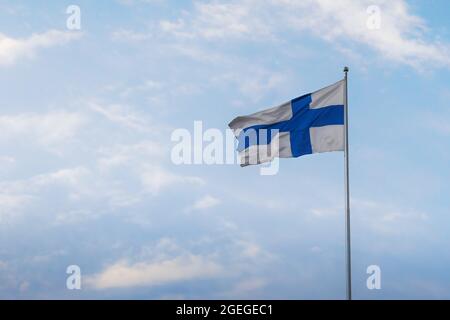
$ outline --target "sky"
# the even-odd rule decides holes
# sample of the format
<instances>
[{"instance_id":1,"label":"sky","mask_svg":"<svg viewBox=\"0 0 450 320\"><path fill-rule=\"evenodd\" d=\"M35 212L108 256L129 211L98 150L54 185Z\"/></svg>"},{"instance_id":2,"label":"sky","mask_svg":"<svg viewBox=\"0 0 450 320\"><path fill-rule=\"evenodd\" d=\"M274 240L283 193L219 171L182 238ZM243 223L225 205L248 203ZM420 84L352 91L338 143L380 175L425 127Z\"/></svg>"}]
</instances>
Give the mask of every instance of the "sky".
<instances>
[{"instance_id":1,"label":"sky","mask_svg":"<svg viewBox=\"0 0 450 320\"><path fill-rule=\"evenodd\" d=\"M214 128L224 132L232 118L274 106L343 79L343 66L349 66L349 118L353 288L354 299L450 299L450 165L450 40L449 3L445 0L360 0L314 0L170 1L166 0L66 1L0 1L0 299L345 299L344 159L341 151L281 160L278 174L264 177L257 166L189 164L176 165L171 158L173 131L181 128L193 133L195 121L202 121L203 129ZM381 267L381 289L369 290L366 284L369 265ZM81 290L67 289L67 267L77 265L81 273ZM65 11L73 4L80 8L80 28L73 28L72 12Z\"/></svg>"}]
</instances>

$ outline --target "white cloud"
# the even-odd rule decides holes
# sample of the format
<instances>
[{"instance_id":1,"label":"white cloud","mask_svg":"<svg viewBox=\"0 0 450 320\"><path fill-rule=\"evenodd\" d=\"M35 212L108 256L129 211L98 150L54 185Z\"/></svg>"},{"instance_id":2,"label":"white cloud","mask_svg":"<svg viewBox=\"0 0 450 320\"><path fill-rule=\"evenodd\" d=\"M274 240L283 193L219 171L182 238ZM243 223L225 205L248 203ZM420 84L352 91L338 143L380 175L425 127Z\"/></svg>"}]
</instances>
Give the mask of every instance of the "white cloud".
<instances>
[{"instance_id":1,"label":"white cloud","mask_svg":"<svg viewBox=\"0 0 450 320\"><path fill-rule=\"evenodd\" d=\"M172 185L185 184L203 185L206 183L202 178L193 176L183 176L177 175L165 169L160 166L154 165L144 165L140 171L140 178L143 185L147 191L154 195L158 194L161 190Z\"/></svg>"},{"instance_id":2,"label":"white cloud","mask_svg":"<svg viewBox=\"0 0 450 320\"><path fill-rule=\"evenodd\" d=\"M14 157L8 156L0 156L0 164L1 166L14 164L16 160L15 159Z\"/></svg>"},{"instance_id":3,"label":"white cloud","mask_svg":"<svg viewBox=\"0 0 450 320\"><path fill-rule=\"evenodd\" d=\"M252 278L248 279L245 279L241 281L239 281L231 291L225 296L229 296L230 299L236 299L236 297L240 297L244 295L253 294L256 292L262 291L263 288L267 286L268 282L268 281L263 278Z\"/></svg>"},{"instance_id":4,"label":"white cloud","mask_svg":"<svg viewBox=\"0 0 450 320\"><path fill-rule=\"evenodd\" d=\"M88 104L92 110L100 114L110 121L131 129L142 131L149 131L150 127L149 123L145 119L145 118L131 111L130 107L117 104L115 104L104 106L93 102Z\"/></svg>"},{"instance_id":5,"label":"white cloud","mask_svg":"<svg viewBox=\"0 0 450 320\"><path fill-rule=\"evenodd\" d=\"M59 169L19 179L0 182L0 192L3 196L1 200L5 202L1 214L5 216L19 207L19 200L35 201L40 200L45 201L49 195L49 191L56 191L65 196L61 201L67 201L66 208L57 210L51 214L56 215L57 224L64 223L78 223L94 219L117 208L129 207L141 202L150 195L157 196L164 190L171 187L185 187L191 185L203 186L205 182L201 177L182 175L172 172L164 167L163 163L166 154L164 146L155 140L146 139L135 143L105 144L101 141L99 147L96 140L93 146L90 141L83 143L87 150L98 149L89 153L88 163L81 163L77 166ZM64 124L55 117L54 122L42 120L46 125L40 124L38 115L14 117L3 122L9 125L3 125L0 118L0 126L7 137L17 137L18 132L27 138L35 138L36 134L32 134L33 130L45 132L38 127L43 126L50 131L60 126L64 129ZM99 203L98 208L93 214L86 204L92 205L92 201ZM5 162L15 161L10 157L5 157ZM68 136L63 133L61 139Z\"/></svg>"},{"instance_id":6,"label":"white cloud","mask_svg":"<svg viewBox=\"0 0 450 320\"><path fill-rule=\"evenodd\" d=\"M281 2L287 5L287 9L294 13L299 11L308 13L298 16L291 14L285 15L289 25L298 30L308 30L325 39L334 42L339 42L342 46L349 41L355 43L364 45L380 53L384 58L418 67L423 63L434 63L438 65L450 66L450 47L437 42L428 41L424 40L425 21L411 13L406 2L402 0L397 1L377 0L379 1L367 0L360 1L344 0L336 1L330 0L306 1L298 2L286 0ZM378 5L381 11L381 28L373 30L367 28L368 15L367 8L372 5Z\"/></svg>"},{"instance_id":7,"label":"white cloud","mask_svg":"<svg viewBox=\"0 0 450 320\"><path fill-rule=\"evenodd\" d=\"M84 167L80 166L81 167L70 168L58 170L54 172L43 174L36 176L29 182L30 184L38 187L43 186L54 184L60 184L68 186L75 187L81 189L82 181L90 174L89 170Z\"/></svg>"},{"instance_id":8,"label":"white cloud","mask_svg":"<svg viewBox=\"0 0 450 320\"><path fill-rule=\"evenodd\" d=\"M244 241L240 241L237 243L241 246L242 250L242 255L245 257L254 258L259 256L263 252L260 246L252 242Z\"/></svg>"},{"instance_id":9,"label":"white cloud","mask_svg":"<svg viewBox=\"0 0 450 320\"><path fill-rule=\"evenodd\" d=\"M428 214L415 209L399 207L399 206L388 203L384 203L361 199L351 199L351 203L355 218L354 220L359 224L364 226L373 232L387 236L399 237L404 236L406 232L410 233L413 229L417 236L420 232L424 232L427 224L426 222L429 218Z\"/></svg>"},{"instance_id":10,"label":"white cloud","mask_svg":"<svg viewBox=\"0 0 450 320\"><path fill-rule=\"evenodd\" d=\"M217 198L210 195L206 195L200 199L195 202L192 206L187 209L187 211L204 210L214 207L220 204L221 200Z\"/></svg>"},{"instance_id":11,"label":"white cloud","mask_svg":"<svg viewBox=\"0 0 450 320\"><path fill-rule=\"evenodd\" d=\"M310 251L313 253L317 253L315 254L321 253L323 252L322 248L319 246L314 246L310 248Z\"/></svg>"},{"instance_id":12,"label":"white cloud","mask_svg":"<svg viewBox=\"0 0 450 320\"><path fill-rule=\"evenodd\" d=\"M202 186L206 183L202 178L195 176L187 176L174 173L165 168L162 163L167 154L166 149L162 144L152 140L145 140L129 145L123 144L101 148L98 152L100 156L97 161L97 165L100 171L104 173L114 173L119 167L123 170L127 170L140 181L143 189L143 193L149 193L156 196L163 190L170 187L180 185L195 185Z\"/></svg>"},{"instance_id":13,"label":"white cloud","mask_svg":"<svg viewBox=\"0 0 450 320\"><path fill-rule=\"evenodd\" d=\"M132 6L130 5L135 5L140 3L145 4L162 4L166 2L168 0L117 0L118 3L125 5Z\"/></svg>"},{"instance_id":14,"label":"white cloud","mask_svg":"<svg viewBox=\"0 0 450 320\"><path fill-rule=\"evenodd\" d=\"M372 200L357 198L351 198L351 214L353 218L353 222L364 226L374 233L395 236L402 235L405 230L404 226L408 225L410 229L418 227L430 217L424 212L395 204L387 202L384 203ZM338 217L342 215L344 211L344 205L333 205L328 207L321 207L311 208L310 213L316 219L329 219L333 217ZM398 228L401 224L402 228Z\"/></svg>"},{"instance_id":15,"label":"white cloud","mask_svg":"<svg viewBox=\"0 0 450 320\"><path fill-rule=\"evenodd\" d=\"M149 193L155 196L159 194L162 190L175 186L194 185L202 186L206 183L202 178L195 176L180 175L169 170L164 167L163 162L167 153L167 148L160 143L153 140L144 140L130 145L122 144L100 148L98 152L100 156L97 161L98 170L105 174L117 172L117 170L127 170L130 176L138 179L142 187L139 197ZM128 196L124 199L131 199Z\"/></svg>"},{"instance_id":16,"label":"white cloud","mask_svg":"<svg viewBox=\"0 0 450 320\"><path fill-rule=\"evenodd\" d=\"M116 31L115 31L111 34L111 38L116 41L117 41L140 42L151 39L153 35L149 34L136 32L129 30L125 29L121 29Z\"/></svg>"},{"instance_id":17,"label":"white cloud","mask_svg":"<svg viewBox=\"0 0 450 320\"><path fill-rule=\"evenodd\" d=\"M57 45L61 45L81 37L80 33L57 31L59 30L50 30L44 33L34 34L27 38L23 39L18 39L12 38L0 33L0 66L7 66L12 65L22 58L33 58L39 49L51 47Z\"/></svg>"},{"instance_id":18,"label":"white cloud","mask_svg":"<svg viewBox=\"0 0 450 320\"><path fill-rule=\"evenodd\" d=\"M10 172L12 168L14 168L16 164L16 160L14 157L8 156L1 156L0 154L0 174L2 174Z\"/></svg>"},{"instance_id":19,"label":"white cloud","mask_svg":"<svg viewBox=\"0 0 450 320\"><path fill-rule=\"evenodd\" d=\"M165 21L160 21L160 26L163 31L169 32L179 37L193 38L198 37L210 39L247 38L257 38L262 37L266 38L270 35L271 31L262 16L253 14L258 11L259 5L252 1L225 3L221 2L203 3L198 2L194 4L194 12L195 16L188 29L186 28L185 21L181 19L175 22Z\"/></svg>"},{"instance_id":20,"label":"white cloud","mask_svg":"<svg viewBox=\"0 0 450 320\"><path fill-rule=\"evenodd\" d=\"M288 82L288 78L286 74L271 71L265 68L258 66L257 67L243 63L239 63L233 62L235 71L231 71L214 77L212 81L222 84L228 82L236 85L241 93L255 103L257 102L268 92L274 91L278 88L286 86Z\"/></svg>"},{"instance_id":21,"label":"white cloud","mask_svg":"<svg viewBox=\"0 0 450 320\"><path fill-rule=\"evenodd\" d=\"M20 204L20 202L31 200L39 197L43 189L47 187L51 187L55 186L68 188L69 193L69 197L77 197L81 194L90 194L92 189L91 181L92 177L91 172L85 167L80 166L78 167L62 169L47 173L36 175L28 178L17 180L0 182L0 193L4 196L3 201L12 205Z\"/></svg>"},{"instance_id":22,"label":"white cloud","mask_svg":"<svg viewBox=\"0 0 450 320\"><path fill-rule=\"evenodd\" d=\"M198 255L187 254L175 258L152 262L142 262L131 264L125 261L120 261L107 268L100 273L86 279L87 285L96 289L120 288L142 286L148 287L170 283L198 279L203 279L218 276L222 271L222 267L213 261L205 257Z\"/></svg>"},{"instance_id":23,"label":"white cloud","mask_svg":"<svg viewBox=\"0 0 450 320\"><path fill-rule=\"evenodd\" d=\"M45 197L46 191L50 189L62 191L63 190L67 192L67 197L71 200L76 199L81 195L89 195L92 191L91 174L89 170L81 166L78 167L62 169L25 178L13 180L4 180L0 182L0 224L15 222L22 217L24 213L35 213L33 206Z\"/></svg>"},{"instance_id":24,"label":"white cloud","mask_svg":"<svg viewBox=\"0 0 450 320\"><path fill-rule=\"evenodd\" d=\"M9 15L22 16L23 16L27 9L23 4L9 3L8 4L1 2L0 5L0 11Z\"/></svg>"},{"instance_id":25,"label":"white cloud","mask_svg":"<svg viewBox=\"0 0 450 320\"><path fill-rule=\"evenodd\" d=\"M241 1L224 2L218 1L208 3L200 2L196 3L193 11L185 17L174 22L165 20L160 22L161 31L180 39L187 38L194 38L210 40L215 39L240 39L260 41L279 39L287 32L295 32L301 34L311 33L335 45L337 49L345 48L351 52L354 45L362 45L378 53L386 59L420 68L422 64L430 64L450 67L450 46L446 43L426 39L427 24L419 17L413 14L404 0L393 1L383 0L306 0L302 1L288 0L273 1L267 0L245 0ZM368 16L367 8L372 5L378 5L381 11L381 29L370 30L367 26Z\"/></svg>"},{"instance_id":26,"label":"white cloud","mask_svg":"<svg viewBox=\"0 0 450 320\"><path fill-rule=\"evenodd\" d=\"M53 225L57 226L62 225L72 225L87 221L94 220L100 216L95 212L90 210L86 210L82 209L84 210L70 210L66 212L61 212L56 215Z\"/></svg>"},{"instance_id":27,"label":"white cloud","mask_svg":"<svg viewBox=\"0 0 450 320\"><path fill-rule=\"evenodd\" d=\"M6 221L8 221L15 216L20 213L22 208L29 203L32 198L31 196L6 193L0 192L0 224L2 224Z\"/></svg>"},{"instance_id":28,"label":"white cloud","mask_svg":"<svg viewBox=\"0 0 450 320\"><path fill-rule=\"evenodd\" d=\"M247 205L258 208L275 212L279 214L283 212L290 213L294 210L297 210L296 204L292 200L288 201L285 198L273 195L269 197L268 196L255 193L253 194L240 191L232 195L235 200Z\"/></svg>"},{"instance_id":29,"label":"white cloud","mask_svg":"<svg viewBox=\"0 0 450 320\"><path fill-rule=\"evenodd\" d=\"M85 122L85 120L83 116L77 113L72 113L61 111L56 111L45 114L27 113L12 115L0 115L0 130L2 133L0 141L9 141L14 138L25 137L37 140L41 145L48 146L65 142L70 138L72 138L75 134Z\"/></svg>"},{"instance_id":30,"label":"white cloud","mask_svg":"<svg viewBox=\"0 0 450 320\"><path fill-rule=\"evenodd\" d=\"M432 218L428 213L407 205L385 201L376 201L371 199L351 198L350 202L351 206L352 239L357 247L362 248L368 252L398 253L403 252L412 252L417 249L419 244L418 239L426 238L429 241L434 241L435 236L430 228L433 222ZM343 205L332 205L329 207L322 207L310 210L310 218L317 220L320 224L337 223L343 223L344 213L344 209ZM409 237L412 233L416 236L413 238ZM310 249L315 253L316 249ZM317 252L323 251L320 248Z\"/></svg>"},{"instance_id":31,"label":"white cloud","mask_svg":"<svg viewBox=\"0 0 450 320\"><path fill-rule=\"evenodd\" d=\"M151 158L153 162L161 161L165 154L165 148L159 143L152 140L144 140L133 144L121 144L108 147L101 147L98 151L99 157L97 161L99 169L103 171L106 171L114 169L120 166L133 165L138 164L142 162L147 163Z\"/></svg>"},{"instance_id":32,"label":"white cloud","mask_svg":"<svg viewBox=\"0 0 450 320\"><path fill-rule=\"evenodd\" d=\"M125 88L120 94L121 97L124 98L137 94L144 92L161 91L159 90L164 89L164 85L162 82L153 80L146 80L141 84L136 86L130 87Z\"/></svg>"},{"instance_id":33,"label":"white cloud","mask_svg":"<svg viewBox=\"0 0 450 320\"><path fill-rule=\"evenodd\" d=\"M445 136L449 136L450 134L450 115L447 113L440 112L437 114L428 113L422 114L420 116L420 122L426 129L430 129L439 134Z\"/></svg>"},{"instance_id":34,"label":"white cloud","mask_svg":"<svg viewBox=\"0 0 450 320\"><path fill-rule=\"evenodd\" d=\"M318 208L312 208L311 211L312 214L317 217L325 217L339 214L342 210L342 208L340 207L322 207Z\"/></svg>"}]
</instances>

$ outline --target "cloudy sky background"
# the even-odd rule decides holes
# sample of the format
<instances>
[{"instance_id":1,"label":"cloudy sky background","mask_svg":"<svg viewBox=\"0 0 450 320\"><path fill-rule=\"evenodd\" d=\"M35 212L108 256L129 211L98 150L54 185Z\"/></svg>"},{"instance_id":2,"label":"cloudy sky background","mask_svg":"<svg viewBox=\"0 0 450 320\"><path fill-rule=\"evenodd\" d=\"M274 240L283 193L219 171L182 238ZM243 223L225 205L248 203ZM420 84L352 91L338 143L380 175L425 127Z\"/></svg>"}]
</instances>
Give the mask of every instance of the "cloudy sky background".
<instances>
[{"instance_id":1,"label":"cloudy sky background","mask_svg":"<svg viewBox=\"0 0 450 320\"><path fill-rule=\"evenodd\" d=\"M170 2L163 0L78 1L0 1L0 298L129 298L156 299L179 298L211 298L340 299L345 297L344 249L343 154L333 153L281 160L278 176L260 176L257 167L241 168L235 165L176 166L170 162L171 132L178 127L193 130L193 120L202 120L204 127L223 130L235 116L251 113L318 89L342 78L343 65L350 66L349 83L354 297L364 299L419 298L450 298L450 165L450 25L448 21L449 1L266 0ZM66 290L66 267L75 264L82 270L82 291ZM375 264L382 268L382 290L366 289L366 267ZM71 31L66 28L66 8L73 3L81 7L81 31ZM381 10L381 29L367 29L367 7L377 4Z\"/></svg>"}]
</instances>

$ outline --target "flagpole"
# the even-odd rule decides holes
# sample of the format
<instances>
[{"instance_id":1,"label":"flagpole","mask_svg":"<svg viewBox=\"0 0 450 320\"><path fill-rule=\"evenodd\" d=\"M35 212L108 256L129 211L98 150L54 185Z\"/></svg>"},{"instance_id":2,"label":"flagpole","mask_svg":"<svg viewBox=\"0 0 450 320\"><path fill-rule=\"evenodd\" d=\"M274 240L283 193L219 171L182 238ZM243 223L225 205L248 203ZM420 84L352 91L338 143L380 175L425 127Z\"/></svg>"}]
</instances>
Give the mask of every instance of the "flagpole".
<instances>
[{"instance_id":1,"label":"flagpole","mask_svg":"<svg viewBox=\"0 0 450 320\"><path fill-rule=\"evenodd\" d=\"M345 160L345 214L346 248L346 296L347 300L352 300L352 294L351 271L351 248L350 215L349 176L349 152L348 129L348 76L349 68L345 66L344 70L345 76L345 93L344 100L345 98L344 113L344 120L345 142L345 150L344 154Z\"/></svg>"}]
</instances>

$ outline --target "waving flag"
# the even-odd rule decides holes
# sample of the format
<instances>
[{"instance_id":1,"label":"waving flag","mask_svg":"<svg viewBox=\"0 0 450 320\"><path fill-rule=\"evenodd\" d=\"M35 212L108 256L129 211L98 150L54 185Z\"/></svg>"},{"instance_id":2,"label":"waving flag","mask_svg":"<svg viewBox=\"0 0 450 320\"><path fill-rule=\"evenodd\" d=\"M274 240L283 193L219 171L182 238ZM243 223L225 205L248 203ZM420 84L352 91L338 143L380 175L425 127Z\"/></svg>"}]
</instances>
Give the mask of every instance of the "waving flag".
<instances>
[{"instance_id":1,"label":"waving flag","mask_svg":"<svg viewBox=\"0 0 450 320\"><path fill-rule=\"evenodd\" d=\"M307 94L276 107L245 116L236 117L229 125L239 142L238 149L242 166L267 162L276 157L284 158L297 157L309 154L336 151L344 151L345 142L344 135L344 107L345 79L334 84L312 93Z\"/></svg>"},{"instance_id":2,"label":"waving flag","mask_svg":"<svg viewBox=\"0 0 450 320\"><path fill-rule=\"evenodd\" d=\"M348 121L348 91L347 87L349 67L344 67L345 78L341 81L312 93L307 94L276 107L245 116L235 118L229 125L239 142L238 149L241 160L241 166L266 162L270 161L276 157L284 158L297 157L309 154L336 151L344 151L345 167L345 188L346 274L346 293L347 299L352 300L350 211L349 164Z\"/></svg>"}]
</instances>

